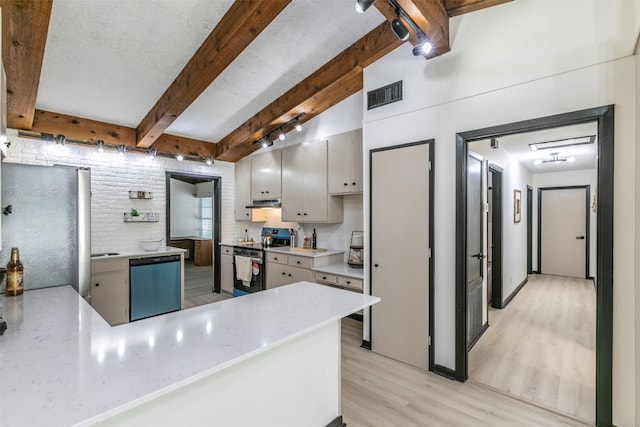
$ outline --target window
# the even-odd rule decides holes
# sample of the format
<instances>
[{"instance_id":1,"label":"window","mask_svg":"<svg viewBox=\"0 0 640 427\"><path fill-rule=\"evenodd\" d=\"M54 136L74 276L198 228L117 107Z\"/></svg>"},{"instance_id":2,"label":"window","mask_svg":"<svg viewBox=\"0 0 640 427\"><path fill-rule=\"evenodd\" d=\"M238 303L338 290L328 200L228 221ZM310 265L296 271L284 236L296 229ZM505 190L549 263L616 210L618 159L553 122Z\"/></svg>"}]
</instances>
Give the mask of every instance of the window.
<instances>
[{"instance_id":1,"label":"window","mask_svg":"<svg viewBox=\"0 0 640 427\"><path fill-rule=\"evenodd\" d=\"M202 238L212 238L212 227L213 223L212 218L213 214L212 199L211 197L206 197L204 198L198 198L198 236Z\"/></svg>"}]
</instances>

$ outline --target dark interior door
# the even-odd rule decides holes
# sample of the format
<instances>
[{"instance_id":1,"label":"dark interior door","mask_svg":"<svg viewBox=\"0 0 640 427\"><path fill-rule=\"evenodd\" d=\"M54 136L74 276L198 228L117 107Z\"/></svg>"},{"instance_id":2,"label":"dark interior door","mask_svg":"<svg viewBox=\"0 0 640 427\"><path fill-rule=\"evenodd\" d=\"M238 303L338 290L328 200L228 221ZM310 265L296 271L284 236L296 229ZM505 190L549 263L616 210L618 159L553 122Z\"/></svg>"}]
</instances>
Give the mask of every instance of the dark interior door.
<instances>
[{"instance_id":1,"label":"dark interior door","mask_svg":"<svg viewBox=\"0 0 640 427\"><path fill-rule=\"evenodd\" d=\"M467 259L466 279L467 285L467 345L470 346L475 340L482 328L483 272L483 232L482 170L483 170L482 160L469 154L467 165Z\"/></svg>"}]
</instances>

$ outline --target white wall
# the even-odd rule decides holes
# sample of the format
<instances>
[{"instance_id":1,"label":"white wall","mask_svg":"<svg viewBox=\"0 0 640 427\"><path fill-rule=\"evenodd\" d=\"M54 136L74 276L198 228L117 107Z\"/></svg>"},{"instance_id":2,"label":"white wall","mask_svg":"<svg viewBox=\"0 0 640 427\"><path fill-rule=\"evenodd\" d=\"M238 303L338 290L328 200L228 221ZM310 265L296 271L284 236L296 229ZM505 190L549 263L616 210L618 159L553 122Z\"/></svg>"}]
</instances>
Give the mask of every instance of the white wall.
<instances>
[{"instance_id":1,"label":"white wall","mask_svg":"<svg viewBox=\"0 0 640 427\"><path fill-rule=\"evenodd\" d=\"M455 294L455 133L465 131L615 103L614 286L613 422L620 426L635 426L635 356L634 303L635 299L634 234L636 197L633 178L636 170L635 131L635 60L631 57L616 59L632 53L639 25L637 2L613 1L581 1L579 8L574 1L554 1L554 13L549 13L548 2L520 0L451 19L454 24L452 53L427 61L412 56L410 47L404 45L365 69L364 91L370 90L400 79L404 79L405 101L364 112L364 150L435 137L435 222L435 363L451 368L455 366ZM365 180L364 201L365 230L368 230L369 184ZM368 158L365 154L365 177L369 172ZM369 278L365 267L367 288Z\"/></svg>"},{"instance_id":2,"label":"white wall","mask_svg":"<svg viewBox=\"0 0 640 427\"><path fill-rule=\"evenodd\" d=\"M470 143L469 150L476 152L493 164L503 168L502 181L502 270L502 281L503 287L502 298L504 302L527 277L527 256L526 214L527 210L526 199L527 185L531 185L532 180L530 172L518 161L501 147L494 149L490 147L490 141L484 140ZM520 223L514 223L513 201L515 188L521 191L521 219Z\"/></svg>"},{"instance_id":3,"label":"white wall","mask_svg":"<svg viewBox=\"0 0 640 427\"><path fill-rule=\"evenodd\" d=\"M274 209L270 212L266 222L237 221L237 236L234 236L234 240L242 237L245 228L249 230L249 236L255 239L260 235L260 231L263 226L270 227L293 228L299 232L298 242L302 242L305 237L310 237L315 227L318 235L318 247L345 250L344 261L348 260L348 250L352 231L363 231L363 201L362 194L338 197L343 197L344 207L344 219L342 224L303 224L282 222L280 216L280 209ZM301 132L289 132L285 141L275 141L272 148L258 150L261 152L307 142L316 141L333 135L361 128L362 124L362 112L363 92L359 91L326 111L305 123Z\"/></svg>"},{"instance_id":4,"label":"white wall","mask_svg":"<svg viewBox=\"0 0 640 427\"><path fill-rule=\"evenodd\" d=\"M233 211L234 201L234 164L227 162L216 162L210 167L202 162L178 161L172 159L160 158L150 161L144 155L128 154L122 159L113 152L98 153L93 147L67 145L67 153L52 152L47 149L45 143L41 141L19 138L13 130L9 135L10 144L5 162L46 165L63 164L90 168L92 181L91 219L92 223L91 231L92 253L140 249L140 240L165 237L166 223L165 171L175 171L220 176L222 188L221 240L233 239L237 234ZM140 212L158 212L160 221L156 223L123 223L123 212L129 212L131 208L135 208ZM153 196L152 200L133 200L128 197L128 190L138 190L151 191Z\"/></svg>"},{"instance_id":5,"label":"white wall","mask_svg":"<svg viewBox=\"0 0 640 427\"><path fill-rule=\"evenodd\" d=\"M196 187L195 185L171 178L170 181L170 192L171 196L170 203L170 212L171 216L170 233L171 238L179 237L198 236L197 200L195 197Z\"/></svg>"},{"instance_id":6,"label":"white wall","mask_svg":"<svg viewBox=\"0 0 640 427\"><path fill-rule=\"evenodd\" d=\"M635 419L640 421L640 292L636 291L635 296L635 355ZM640 289L640 197L636 197L635 204L635 222L632 226L635 230L635 252L633 257L635 268L635 279L634 284L636 290ZM635 51L635 88L636 112L640 112L640 49ZM640 190L640 150L635 149L635 178L634 182L636 195ZM640 146L640 120L636 120L636 147ZM636 48L640 47L636 44Z\"/></svg>"},{"instance_id":7,"label":"white wall","mask_svg":"<svg viewBox=\"0 0 640 427\"><path fill-rule=\"evenodd\" d=\"M591 186L590 191L591 200L589 205L591 206L593 199L597 194L597 169L586 170L563 172L536 174L532 175L534 188L533 201L533 246L532 250L533 268L537 270L537 244L538 222L538 189L546 187L569 186L578 186L587 185ZM589 245L590 257L589 261L590 265L590 276L596 278L596 228L597 214L590 209L590 238Z\"/></svg>"}]
</instances>

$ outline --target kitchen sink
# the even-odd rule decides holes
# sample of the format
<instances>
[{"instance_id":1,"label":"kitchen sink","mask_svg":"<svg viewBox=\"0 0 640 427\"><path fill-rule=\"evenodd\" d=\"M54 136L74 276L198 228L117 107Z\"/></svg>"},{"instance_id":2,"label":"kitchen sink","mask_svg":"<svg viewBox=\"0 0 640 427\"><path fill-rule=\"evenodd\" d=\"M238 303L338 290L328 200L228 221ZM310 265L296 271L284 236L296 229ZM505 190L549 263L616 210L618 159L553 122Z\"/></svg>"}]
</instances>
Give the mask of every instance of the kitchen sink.
<instances>
[{"instance_id":1,"label":"kitchen sink","mask_svg":"<svg viewBox=\"0 0 640 427\"><path fill-rule=\"evenodd\" d=\"M120 253L114 252L108 252L106 253L101 253L91 254L91 257L100 257L115 256L120 255Z\"/></svg>"}]
</instances>

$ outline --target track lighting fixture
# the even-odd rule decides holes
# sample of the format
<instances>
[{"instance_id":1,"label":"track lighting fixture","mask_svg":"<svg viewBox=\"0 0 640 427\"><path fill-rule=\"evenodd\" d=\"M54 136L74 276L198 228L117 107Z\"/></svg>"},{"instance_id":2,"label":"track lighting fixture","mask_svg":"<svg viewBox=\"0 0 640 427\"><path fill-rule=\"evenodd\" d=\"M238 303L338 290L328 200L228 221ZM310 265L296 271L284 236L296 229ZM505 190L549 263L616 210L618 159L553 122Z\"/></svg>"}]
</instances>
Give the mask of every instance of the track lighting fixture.
<instances>
[{"instance_id":1,"label":"track lighting fixture","mask_svg":"<svg viewBox=\"0 0 640 427\"><path fill-rule=\"evenodd\" d=\"M123 156L126 154L127 150L125 146L126 145L120 144L117 147L117 151L118 155Z\"/></svg>"},{"instance_id":2,"label":"track lighting fixture","mask_svg":"<svg viewBox=\"0 0 640 427\"><path fill-rule=\"evenodd\" d=\"M64 135L60 134L59 134L55 136L55 143L58 145L64 145L66 141L66 137Z\"/></svg>"},{"instance_id":3,"label":"track lighting fixture","mask_svg":"<svg viewBox=\"0 0 640 427\"><path fill-rule=\"evenodd\" d=\"M426 55L426 54L430 53L433 47L430 41L425 35L421 33L419 38L420 42L413 48L413 55L416 56Z\"/></svg>"},{"instance_id":4,"label":"track lighting fixture","mask_svg":"<svg viewBox=\"0 0 640 427\"><path fill-rule=\"evenodd\" d=\"M391 21L391 28L394 33L398 38L398 39L402 41L406 41L409 37L409 31L400 18L400 13L399 9L396 9L396 18Z\"/></svg>"},{"instance_id":5,"label":"track lighting fixture","mask_svg":"<svg viewBox=\"0 0 640 427\"><path fill-rule=\"evenodd\" d=\"M280 129L278 137L279 140L284 141L286 138L284 131L281 129Z\"/></svg>"},{"instance_id":6,"label":"track lighting fixture","mask_svg":"<svg viewBox=\"0 0 640 427\"><path fill-rule=\"evenodd\" d=\"M153 147L148 150L148 157L153 160L157 155L157 150Z\"/></svg>"},{"instance_id":7,"label":"track lighting fixture","mask_svg":"<svg viewBox=\"0 0 640 427\"><path fill-rule=\"evenodd\" d=\"M375 0L356 0L356 4L355 8L358 13L364 13L375 2Z\"/></svg>"},{"instance_id":8,"label":"track lighting fixture","mask_svg":"<svg viewBox=\"0 0 640 427\"><path fill-rule=\"evenodd\" d=\"M99 153L103 153L105 148L105 144L103 140L99 140L96 142L97 150Z\"/></svg>"},{"instance_id":9,"label":"track lighting fixture","mask_svg":"<svg viewBox=\"0 0 640 427\"><path fill-rule=\"evenodd\" d=\"M176 160L178 161L182 161L184 160L184 156L181 154L177 154L175 157Z\"/></svg>"},{"instance_id":10,"label":"track lighting fixture","mask_svg":"<svg viewBox=\"0 0 640 427\"><path fill-rule=\"evenodd\" d=\"M535 165L539 165L549 163L560 164L564 162L566 162L570 163L575 162L576 158L572 156L565 158L563 158L559 157L559 153L555 152L557 153L550 153L550 159L543 160L541 159L536 159L534 162Z\"/></svg>"},{"instance_id":11,"label":"track lighting fixture","mask_svg":"<svg viewBox=\"0 0 640 427\"><path fill-rule=\"evenodd\" d=\"M211 166L213 163L213 159L211 155L207 155L205 158L205 163L209 166Z\"/></svg>"}]
</instances>

